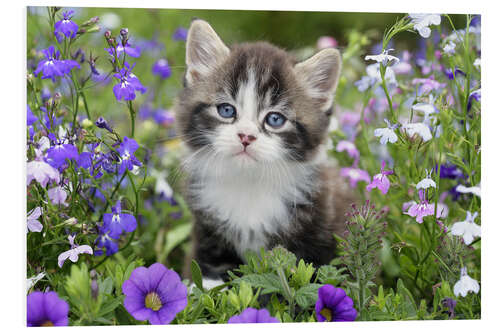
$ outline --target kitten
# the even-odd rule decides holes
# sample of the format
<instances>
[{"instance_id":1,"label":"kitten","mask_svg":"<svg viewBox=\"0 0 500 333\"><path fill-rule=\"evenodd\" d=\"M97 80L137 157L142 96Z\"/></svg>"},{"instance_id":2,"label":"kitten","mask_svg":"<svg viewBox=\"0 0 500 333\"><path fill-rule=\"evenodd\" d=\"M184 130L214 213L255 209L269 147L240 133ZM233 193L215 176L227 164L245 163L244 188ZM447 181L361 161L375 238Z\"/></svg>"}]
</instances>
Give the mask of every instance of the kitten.
<instances>
[{"instance_id":1,"label":"kitten","mask_svg":"<svg viewBox=\"0 0 500 333\"><path fill-rule=\"evenodd\" d=\"M186 48L186 70L183 90L176 100L175 109L179 132L189 152L183 163L187 176L186 197L195 219L194 234L194 257L199 264L205 279L227 279L226 271L235 268L242 263L244 252L248 250L270 249L281 244L300 258L317 265L326 264L334 257L336 244L332 233L340 233L344 224L344 214L353 200L350 190L327 160L326 141L334 94L340 73L341 57L336 49L324 49L305 61L297 63L285 51L266 42L246 43L227 47L208 23L202 20L194 20L189 30Z\"/></svg>"}]
</instances>

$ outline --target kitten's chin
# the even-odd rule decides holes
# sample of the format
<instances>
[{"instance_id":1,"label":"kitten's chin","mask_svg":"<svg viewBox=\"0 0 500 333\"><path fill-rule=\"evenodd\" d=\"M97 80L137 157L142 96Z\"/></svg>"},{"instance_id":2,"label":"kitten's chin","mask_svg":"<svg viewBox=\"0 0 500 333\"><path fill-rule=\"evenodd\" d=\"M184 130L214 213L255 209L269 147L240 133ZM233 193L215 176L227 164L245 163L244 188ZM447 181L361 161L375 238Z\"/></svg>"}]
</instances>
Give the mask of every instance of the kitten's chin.
<instances>
[{"instance_id":1,"label":"kitten's chin","mask_svg":"<svg viewBox=\"0 0 500 333\"><path fill-rule=\"evenodd\" d=\"M236 164L238 167L245 168L253 167L258 166L259 162L255 155L250 152L243 150L232 155L231 158L232 162Z\"/></svg>"}]
</instances>

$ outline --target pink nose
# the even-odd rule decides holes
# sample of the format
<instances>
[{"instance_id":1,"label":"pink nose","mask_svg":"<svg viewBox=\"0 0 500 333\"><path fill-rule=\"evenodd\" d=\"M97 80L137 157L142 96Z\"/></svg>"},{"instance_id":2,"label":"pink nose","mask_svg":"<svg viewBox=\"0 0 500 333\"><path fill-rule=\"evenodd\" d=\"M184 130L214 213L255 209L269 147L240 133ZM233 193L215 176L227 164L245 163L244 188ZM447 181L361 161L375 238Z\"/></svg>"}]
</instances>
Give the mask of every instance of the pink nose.
<instances>
[{"instance_id":1,"label":"pink nose","mask_svg":"<svg viewBox=\"0 0 500 333\"><path fill-rule=\"evenodd\" d=\"M253 135L247 135L242 133L238 133L238 135L243 146L246 147L251 144L251 142L255 141L257 138Z\"/></svg>"}]
</instances>

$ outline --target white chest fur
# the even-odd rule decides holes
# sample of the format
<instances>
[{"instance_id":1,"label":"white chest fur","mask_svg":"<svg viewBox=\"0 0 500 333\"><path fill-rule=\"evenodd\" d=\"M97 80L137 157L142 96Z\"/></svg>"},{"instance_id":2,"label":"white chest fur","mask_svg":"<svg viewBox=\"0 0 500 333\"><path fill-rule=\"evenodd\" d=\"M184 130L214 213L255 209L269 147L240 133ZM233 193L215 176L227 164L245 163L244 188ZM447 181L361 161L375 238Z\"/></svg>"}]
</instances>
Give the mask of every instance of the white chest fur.
<instances>
[{"instance_id":1,"label":"white chest fur","mask_svg":"<svg viewBox=\"0 0 500 333\"><path fill-rule=\"evenodd\" d=\"M226 239L232 243L241 256L246 250L258 251L261 246L266 246L266 235L271 235L281 228L286 228L289 224L294 210L289 210L290 204L308 203L303 194L311 191L311 174L313 168L306 168L302 165L292 165L276 167L270 166L265 169L238 171L226 165L217 165L216 161L200 182L192 185L191 190L196 198L195 207L209 212L219 220L225 222L223 226ZM240 237L235 236L239 233Z\"/></svg>"}]
</instances>

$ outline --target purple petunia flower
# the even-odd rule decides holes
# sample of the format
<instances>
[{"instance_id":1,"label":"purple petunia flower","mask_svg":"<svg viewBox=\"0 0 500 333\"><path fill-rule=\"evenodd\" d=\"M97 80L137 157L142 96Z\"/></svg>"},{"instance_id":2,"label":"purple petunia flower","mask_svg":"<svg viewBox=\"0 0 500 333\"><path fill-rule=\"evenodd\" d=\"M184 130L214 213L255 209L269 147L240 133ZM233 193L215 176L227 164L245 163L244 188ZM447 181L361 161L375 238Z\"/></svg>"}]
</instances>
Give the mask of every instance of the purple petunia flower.
<instances>
[{"instance_id":1,"label":"purple petunia flower","mask_svg":"<svg viewBox=\"0 0 500 333\"><path fill-rule=\"evenodd\" d=\"M36 77L41 71L43 74L41 78L44 79L50 78L54 83L56 78L57 77L62 77L66 74L70 73L73 68L80 68L80 65L76 61L72 60L60 60L60 52L55 50L54 46L51 46L47 49L41 51L45 54L45 58L38 63L37 68L34 72Z\"/></svg>"},{"instance_id":2,"label":"purple petunia flower","mask_svg":"<svg viewBox=\"0 0 500 333\"><path fill-rule=\"evenodd\" d=\"M358 181L363 181L369 184L371 180L369 174L364 170L354 167L344 167L343 169L342 167L340 173L342 177L346 177L349 178L351 188L352 187L356 187Z\"/></svg>"},{"instance_id":3,"label":"purple petunia flower","mask_svg":"<svg viewBox=\"0 0 500 333\"><path fill-rule=\"evenodd\" d=\"M110 237L114 239L118 239L123 231L130 232L134 231L137 226L136 218L130 214L122 213L121 208L121 202L122 201L118 200L115 206L112 207L112 213L105 213L103 216L103 231L108 232Z\"/></svg>"},{"instance_id":4,"label":"purple petunia flower","mask_svg":"<svg viewBox=\"0 0 500 333\"><path fill-rule=\"evenodd\" d=\"M346 151L348 155L352 158L357 161L359 158L360 154L354 143L346 140L342 140L340 141L339 141L336 147L336 151L339 152Z\"/></svg>"},{"instance_id":5,"label":"purple petunia flower","mask_svg":"<svg viewBox=\"0 0 500 333\"><path fill-rule=\"evenodd\" d=\"M405 214L409 215L413 217L416 217L416 221L419 223L423 223L423 217L431 215L434 215L434 209L433 205L429 204L429 203L425 197L425 191L423 190L419 190L419 193L420 203L415 203L411 205L411 206Z\"/></svg>"},{"instance_id":6,"label":"purple petunia flower","mask_svg":"<svg viewBox=\"0 0 500 333\"><path fill-rule=\"evenodd\" d=\"M122 290L125 297L123 304L126 310L137 320L147 320L153 325L170 323L175 317L177 313L183 310L187 305L187 288L181 281L179 276L175 271L167 269L165 266L159 263L155 263L148 268L142 266L137 268L132 271L130 278L123 283Z\"/></svg>"},{"instance_id":7,"label":"purple petunia flower","mask_svg":"<svg viewBox=\"0 0 500 333\"><path fill-rule=\"evenodd\" d=\"M106 256L110 256L116 253L119 249L117 241L113 239L110 237L108 232L105 232L103 228L99 228L99 234L95 241L96 247L100 249L98 249L94 251L94 255L96 256L100 256L104 254L104 248L106 252L105 251Z\"/></svg>"},{"instance_id":8,"label":"purple petunia flower","mask_svg":"<svg viewBox=\"0 0 500 333\"><path fill-rule=\"evenodd\" d=\"M357 316L357 312L353 305L352 299L348 296L342 288L336 288L332 285L327 284L318 289L318 299L315 305L315 310L317 319L319 322L332 321L354 321Z\"/></svg>"},{"instance_id":9,"label":"purple petunia flower","mask_svg":"<svg viewBox=\"0 0 500 333\"><path fill-rule=\"evenodd\" d=\"M281 323L277 318L271 316L268 310L264 309L258 310L254 308L247 308L239 315L232 316L228 321L229 324L252 323Z\"/></svg>"},{"instance_id":10,"label":"purple petunia flower","mask_svg":"<svg viewBox=\"0 0 500 333\"><path fill-rule=\"evenodd\" d=\"M166 59L158 59L153 65L152 69L152 73L159 76L163 79L165 79L171 76L171 69Z\"/></svg>"},{"instance_id":11,"label":"purple petunia flower","mask_svg":"<svg viewBox=\"0 0 500 333\"><path fill-rule=\"evenodd\" d=\"M79 156L77 148L72 144L63 144L59 143L52 147L47 150L47 155L46 159L47 163L56 168L60 170L67 167L67 160L77 160Z\"/></svg>"},{"instance_id":12,"label":"purple petunia flower","mask_svg":"<svg viewBox=\"0 0 500 333\"><path fill-rule=\"evenodd\" d=\"M146 88L142 85L139 79L131 72L135 65L135 64L130 67L125 62L125 67L121 69L119 73L114 74L115 78L119 79L120 82L113 87L113 91L115 96L118 101L122 99L126 101L133 100L136 98L135 91L140 91L143 95L146 91Z\"/></svg>"},{"instance_id":13,"label":"purple petunia flower","mask_svg":"<svg viewBox=\"0 0 500 333\"><path fill-rule=\"evenodd\" d=\"M117 150L120 155L119 167L118 172L120 175L124 173L126 169L132 170L134 165L139 166L143 164L134 156L134 152L138 149L139 146L136 141L125 136L122 142Z\"/></svg>"},{"instance_id":14,"label":"purple petunia flower","mask_svg":"<svg viewBox=\"0 0 500 333\"><path fill-rule=\"evenodd\" d=\"M42 326L68 326L68 317L69 307L68 303L60 298L57 293L52 291L46 292L34 291L27 296L27 327Z\"/></svg>"},{"instance_id":15,"label":"purple petunia flower","mask_svg":"<svg viewBox=\"0 0 500 333\"><path fill-rule=\"evenodd\" d=\"M375 175L373 178L372 182L366 186L366 190L370 191L374 188L378 188L384 195L387 194L388 190L390 186L390 180L386 177L394 172L392 171L384 171L385 165L386 165L385 161L382 161L380 172L380 173Z\"/></svg>"},{"instance_id":16,"label":"purple petunia flower","mask_svg":"<svg viewBox=\"0 0 500 333\"><path fill-rule=\"evenodd\" d=\"M59 43L61 43L64 35L68 38L75 38L79 28L77 24L71 20L71 19L74 12L75 11L72 10L63 12L63 19L55 23L54 28L54 34Z\"/></svg>"},{"instance_id":17,"label":"purple petunia flower","mask_svg":"<svg viewBox=\"0 0 500 333\"><path fill-rule=\"evenodd\" d=\"M186 41L187 39L188 30L187 29L182 27L178 27L174 32L172 36L172 39L176 41Z\"/></svg>"}]
</instances>

